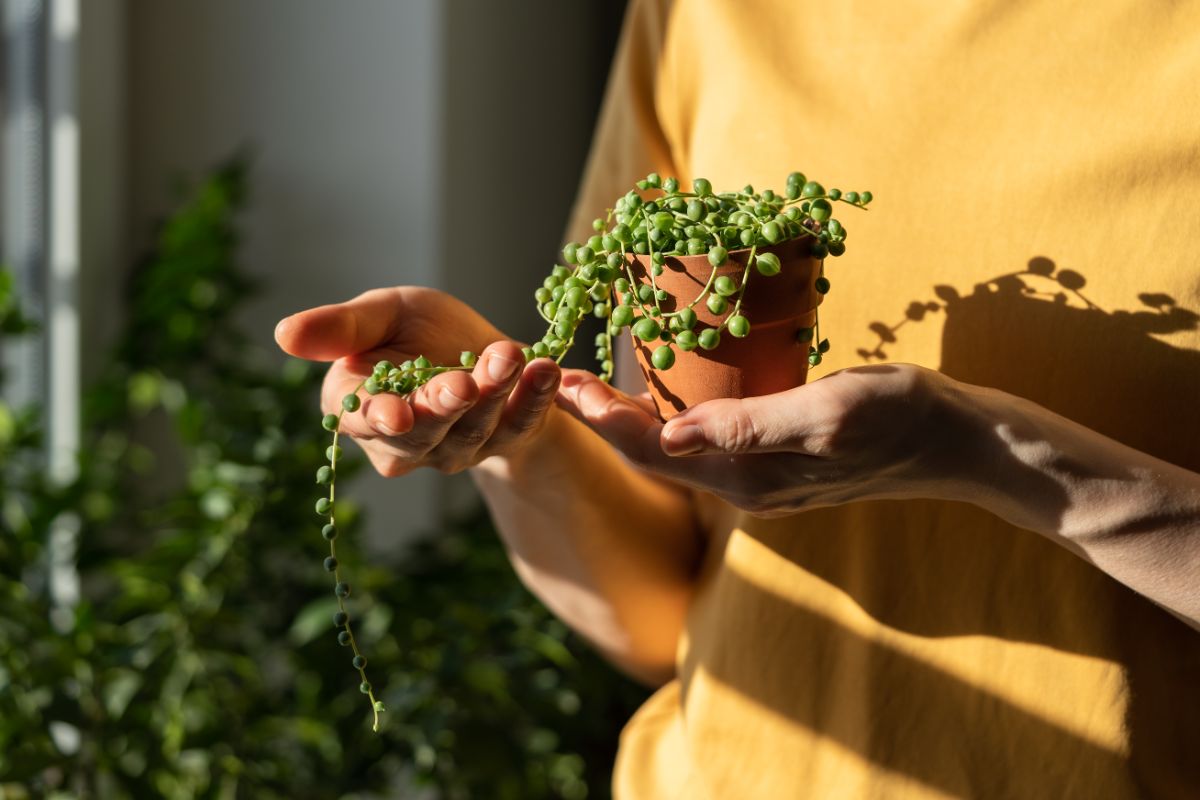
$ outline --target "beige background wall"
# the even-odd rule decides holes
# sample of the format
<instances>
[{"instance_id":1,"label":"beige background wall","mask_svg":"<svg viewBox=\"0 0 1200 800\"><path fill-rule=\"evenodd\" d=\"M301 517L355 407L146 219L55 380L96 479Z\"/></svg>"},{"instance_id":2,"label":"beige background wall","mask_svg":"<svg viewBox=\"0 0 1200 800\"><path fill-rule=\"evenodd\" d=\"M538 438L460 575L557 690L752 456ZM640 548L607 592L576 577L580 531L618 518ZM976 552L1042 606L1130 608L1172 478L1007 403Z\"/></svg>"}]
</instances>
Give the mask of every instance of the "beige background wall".
<instances>
[{"instance_id":1,"label":"beige background wall","mask_svg":"<svg viewBox=\"0 0 1200 800\"><path fill-rule=\"evenodd\" d=\"M245 220L245 263L268 287L245 314L257 338L268 345L275 320L302 307L344 299L381 284L416 283L447 288L468 299L514 336L533 336L530 294L554 259L588 141L622 5L598 0L525 0L501 3L482 0L128 0L91 11L83 10L108 28L92 58L116 77L108 87L114 118L99 117L109 131L99 151L122 139L125 146L83 179L91 188L91 219L116 216L124 221L121 237L100 243L121 265L146 242L150 221L169 207L171 176L196 173L247 143L256 151L251 208ZM353 492L373 513L372 538L379 543L433 525L440 514L466 503L463 484L422 471L397 482L368 477ZM400 529L382 518L403 504L409 524ZM464 236L459 217L469 210L481 227ZM101 330L107 303L90 312ZM102 198L105 183L114 188L107 210ZM115 172L123 170L127 192L120 192Z\"/></svg>"}]
</instances>

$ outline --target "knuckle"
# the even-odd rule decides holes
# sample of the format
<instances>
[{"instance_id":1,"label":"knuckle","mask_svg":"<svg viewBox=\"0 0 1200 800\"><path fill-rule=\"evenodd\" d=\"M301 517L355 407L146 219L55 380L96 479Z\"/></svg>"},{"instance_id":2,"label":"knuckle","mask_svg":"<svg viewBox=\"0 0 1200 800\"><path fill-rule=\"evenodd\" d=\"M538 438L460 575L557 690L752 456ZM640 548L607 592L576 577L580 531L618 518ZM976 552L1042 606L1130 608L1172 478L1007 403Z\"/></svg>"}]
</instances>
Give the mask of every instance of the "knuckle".
<instances>
[{"instance_id":1,"label":"knuckle","mask_svg":"<svg viewBox=\"0 0 1200 800\"><path fill-rule=\"evenodd\" d=\"M405 448L407 460L417 464L428 461L439 445L438 441L425 438L421 438L407 443Z\"/></svg>"},{"instance_id":2,"label":"knuckle","mask_svg":"<svg viewBox=\"0 0 1200 800\"><path fill-rule=\"evenodd\" d=\"M439 405L425 402L423 410L432 422L442 425L447 425L453 423L461 414L461 412L452 411L448 411Z\"/></svg>"},{"instance_id":3,"label":"knuckle","mask_svg":"<svg viewBox=\"0 0 1200 800\"><path fill-rule=\"evenodd\" d=\"M736 408L729 413L718 416L715 428L716 445L724 451L732 453L744 453L751 449L757 439L757 431L751 415L741 408Z\"/></svg>"},{"instance_id":4,"label":"knuckle","mask_svg":"<svg viewBox=\"0 0 1200 800\"><path fill-rule=\"evenodd\" d=\"M548 411L553 401L552 396L545 398L535 398L528 402L522 404L510 415L505 418L500 430L505 438L523 438L533 434L541 429L546 420Z\"/></svg>"},{"instance_id":5,"label":"knuckle","mask_svg":"<svg viewBox=\"0 0 1200 800\"><path fill-rule=\"evenodd\" d=\"M536 412L530 411L516 415L510 420L507 426L510 434L520 437L524 437L532 434L540 428L544 420L543 416Z\"/></svg>"},{"instance_id":6,"label":"knuckle","mask_svg":"<svg viewBox=\"0 0 1200 800\"><path fill-rule=\"evenodd\" d=\"M437 446L438 442L423 432L418 431L380 441L387 447L390 455L405 462L414 463L421 461L432 450Z\"/></svg>"},{"instance_id":7,"label":"knuckle","mask_svg":"<svg viewBox=\"0 0 1200 800\"><path fill-rule=\"evenodd\" d=\"M473 463L459 452L442 452L436 449L426 459L426 464L441 473L450 475L457 474L469 468Z\"/></svg>"},{"instance_id":8,"label":"knuckle","mask_svg":"<svg viewBox=\"0 0 1200 800\"><path fill-rule=\"evenodd\" d=\"M446 439L457 448L465 449L473 452L486 444L492 435L490 429L475 425L455 427Z\"/></svg>"}]
</instances>

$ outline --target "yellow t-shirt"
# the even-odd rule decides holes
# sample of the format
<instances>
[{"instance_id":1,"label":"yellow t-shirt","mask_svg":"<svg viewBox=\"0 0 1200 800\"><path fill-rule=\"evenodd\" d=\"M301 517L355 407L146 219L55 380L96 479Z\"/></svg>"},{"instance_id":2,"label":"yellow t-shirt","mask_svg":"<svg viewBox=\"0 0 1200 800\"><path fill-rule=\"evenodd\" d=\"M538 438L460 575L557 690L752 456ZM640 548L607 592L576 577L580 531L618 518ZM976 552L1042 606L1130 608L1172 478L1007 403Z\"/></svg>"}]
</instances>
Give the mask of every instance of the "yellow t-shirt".
<instances>
[{"instance_id":1,"label":"yellow t-shirt","mask_svg":"<svg viewBox=\"0 0 1200 800\"><path fill-rule=\"evenodd\" d=\"M578 230L644 173L709 178L718 190L751 185L780 189L793 168L838 188L873 190L871 212L838 211L850 230L848 255L826 262L833 286L820 319L834 346L820 372L885 360L911 362L1025 397L1117 440L1194 471L1200 467L1200 1L1113 0L1071 5L1042 0L846 0L822 5L792 0L635 0L630 9L576 213ZM1200 635L1084 561L1038 535L1012 527L974 506L932 501L858 503L765 522L703 496L696 500L714 545L678 651L678 678L650 698L623 732L615 782L618 800L733 798L1200 798Z\"/></svg>"}]
</instances>

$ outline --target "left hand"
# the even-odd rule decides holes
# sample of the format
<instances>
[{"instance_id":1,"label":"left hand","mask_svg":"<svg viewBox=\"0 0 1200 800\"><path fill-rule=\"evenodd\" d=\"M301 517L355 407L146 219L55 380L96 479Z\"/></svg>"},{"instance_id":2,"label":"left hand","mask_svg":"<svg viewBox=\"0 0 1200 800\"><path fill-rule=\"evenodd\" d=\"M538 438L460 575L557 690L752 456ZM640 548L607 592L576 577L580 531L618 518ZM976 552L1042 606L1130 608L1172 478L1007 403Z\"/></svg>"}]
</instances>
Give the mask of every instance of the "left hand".
<instances>
[{"instance_id":1,"label":"left hand","mask_svg":"<svg viewBox=\"0 0 1200 800\"><path fill-rule=\"evenodd\" d=\"M658 420L647 395L635 399L612 388L587 372L566 370L556 402L599 434L636 466L717 496L756 515L775 516L810 508L871 499L958 496L952 489L960 473L966 425L952 423L958 416L945 413L955 382L936 372L903 363L845 369L789 391L754 398L713 400L694 407L665 424Z\"/></svg>"}]
</instances>

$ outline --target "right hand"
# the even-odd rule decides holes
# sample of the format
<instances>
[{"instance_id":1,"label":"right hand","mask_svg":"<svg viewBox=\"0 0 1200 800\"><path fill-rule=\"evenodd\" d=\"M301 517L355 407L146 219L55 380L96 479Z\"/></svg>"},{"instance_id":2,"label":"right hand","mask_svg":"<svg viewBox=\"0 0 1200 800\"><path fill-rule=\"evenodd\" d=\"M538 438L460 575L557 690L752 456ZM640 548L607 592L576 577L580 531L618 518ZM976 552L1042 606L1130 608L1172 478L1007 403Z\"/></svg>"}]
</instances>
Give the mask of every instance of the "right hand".
<instances>
[{"instance_id":1,"label":"right hand","mask_svg":"<svg viewBox=\"0 0 1200 800\"><path fill-rule=\"evenodd\" d=\"M436 365L455 365L463 349L480 354L472 371L456 370L435 377L406 399L387 393L371 396L362 391L362 409L342 415L341 428L361 445L376 470L386 477L398 476L424 465L449 473L461 471L493 455L513 455L541 430L551 409L561 375L558 365L550 359L536 359L526 364L521 348L466 304L443 292L418 286L371 290L347 302L313 308L285 318L275 327L276 342L290 355L312 360L332 361L323 384L321 406L325 413L340 413L342 398L357 388L380 359L398 363L424 355Z\"/></svg>"}]
</instances>

